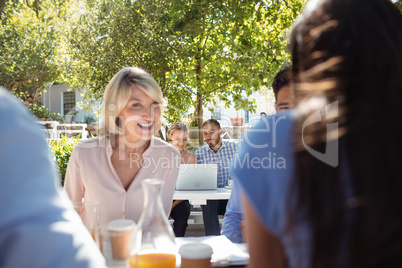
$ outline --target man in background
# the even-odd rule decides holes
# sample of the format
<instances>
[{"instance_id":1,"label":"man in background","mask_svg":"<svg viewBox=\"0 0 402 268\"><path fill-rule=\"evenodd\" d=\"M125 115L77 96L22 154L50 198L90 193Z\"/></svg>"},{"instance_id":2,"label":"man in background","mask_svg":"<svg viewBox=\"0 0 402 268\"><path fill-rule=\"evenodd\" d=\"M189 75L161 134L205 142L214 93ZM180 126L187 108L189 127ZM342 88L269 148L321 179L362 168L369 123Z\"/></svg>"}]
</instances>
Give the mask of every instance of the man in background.
<instances>
[{"instance_id":1,"label":"man in background","mask_svg":"<svg viewBox=\"0 0 402 268\"><path fill-rule=\"evenodd\" d=\"M293 90L290 87L290 67L286 67L278 72L275 77L273 81L272 86L274 92L275 98L275 110L278 112L284 111L288 109L292 109L294 106L295 99Z\"/></svg>"},{"instance_id":2,"label":"man in background","mask_svg":"<svg viewBox=\"0 0 402 268\"><path fill-rule=\"evenodd\" d=\"M237 152L237 144L226 141L222 141L221 136L223 132L219 122L214 119L210 119L203 123L203 131L204 139L208 143L195 151L198 164L218 164L217 188L222 188L228 185L228 180L233 179L229 170L230 164ZM220 235L220 228L218 215L224 215L228 200L207 200L207 204L201 206L203 214L203 218L205 231L205 235Z\"/></svg>"},{"instance_id":3,"label":"man in background","mask_svg":"<svg viewBox=\"0 0 402 268\"><path fill-rule=\"evenodd\" d=\"M236 180L233 182L231 195L226 208L226 212L223 221L221 234L224 235L234 243L244 243L245 241L243 234L245 225L242 215L242 208L240 194L239 190L240 188ZM286 67L277 73L272 84L272 86L275 96L275 108L277 112L285 111L294 107L294 94L289 84L290 84L290 67Z\"/></svg>"}]
</instances>

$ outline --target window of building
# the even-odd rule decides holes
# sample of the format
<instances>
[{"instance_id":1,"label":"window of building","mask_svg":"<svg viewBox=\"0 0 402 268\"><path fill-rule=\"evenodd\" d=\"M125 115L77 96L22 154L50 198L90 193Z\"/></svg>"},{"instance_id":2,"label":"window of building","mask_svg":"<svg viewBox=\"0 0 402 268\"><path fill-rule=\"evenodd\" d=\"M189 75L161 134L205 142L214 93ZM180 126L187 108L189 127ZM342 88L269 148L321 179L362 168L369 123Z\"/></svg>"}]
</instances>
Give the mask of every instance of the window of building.
<instances>
[{"instance_id":1,"label":"window of building","mask_svg":"<svg viewBox=\"0 0 402 268\"><path fill-rule=\"evenodd\" d=\"M249 110L247 109L245 110L244 119L245 123L249 123Z\"/></svg>"},{"instance_id":2,"label":"window of building","mask_svg":"<svg viewBox=\"0 0 402 268\"><path fill-rule=\"evenodd\" d=\"M64 115L67 115L70 111L74 111L75 105L76 105L75 96L75 92L64 92L63 95Z\"/></svg>"},{"instance_id":3,"label":"window of building","mask_svg":"<svg viewBox=\"0 0 402 268\"><path fill-rule=\"evenodd\" d=\"M212 118L217 120L221 120L221 109L220 107L216 107L218 108L214 109L214 111L212 115Z\"/></svg>"}]
</instances>

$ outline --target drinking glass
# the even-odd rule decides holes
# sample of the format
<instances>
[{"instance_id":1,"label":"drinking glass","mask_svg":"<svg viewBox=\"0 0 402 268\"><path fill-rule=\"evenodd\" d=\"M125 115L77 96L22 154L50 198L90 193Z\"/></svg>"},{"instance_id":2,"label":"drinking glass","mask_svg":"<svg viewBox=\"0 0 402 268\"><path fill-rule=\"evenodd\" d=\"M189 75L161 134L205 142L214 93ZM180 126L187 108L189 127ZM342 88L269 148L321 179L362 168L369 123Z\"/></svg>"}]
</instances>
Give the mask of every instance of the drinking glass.
<instances>
[{"instance_id":1,"label":"drinking glass","mask_svg":"<svg viewBox=\"0 0 402 268\"><path fill-rule=\"evenodd\" d=\"M84 202L76 202L74 203L74 207L77 212L81 218L84 224L90 233L92 237L99 247L99 229L100 207L100 203L82 201Z\"/></svg>"},{"instance_id":2,"label":"drinking glass","mask_svg":"<svg viewBox=\"0 0 402 268\"><path fill-rule=\"evenodd\" d=\"M136 244L134 250L130 256L129 261L131 268L146 268L150 267L155 268L175 268L176 260L176 253L177 253L173 231L168 221L168 218L163 208L161 197L161 193L164 182L162 180L154 179L147 179L142 182L145 195L144 207L139 221L137 226L136 239Z\"/></svg>"}]
</instances>

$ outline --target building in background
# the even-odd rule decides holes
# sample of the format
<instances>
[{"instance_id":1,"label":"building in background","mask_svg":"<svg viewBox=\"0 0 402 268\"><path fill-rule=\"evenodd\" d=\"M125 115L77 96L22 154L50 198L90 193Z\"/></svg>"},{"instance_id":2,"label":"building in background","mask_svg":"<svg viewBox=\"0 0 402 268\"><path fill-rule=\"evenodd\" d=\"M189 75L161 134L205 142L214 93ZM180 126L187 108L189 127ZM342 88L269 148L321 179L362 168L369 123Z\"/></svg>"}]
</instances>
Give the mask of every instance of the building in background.
<instances>
[{"instance_id":1,"label":"building in background","mask_svg":"<svg viewBox=\"0 0 402 268\"><path fill-rule=\"evenodd\" d=\"M58 84L53 84L43 95L43 105L45 106L52 112L58 113L65 118L66 122L83 122L90 123L92 118L93 122L97 121L96 116L93 111L86 112L78 107L78 103L81 102L82 98L81 94L79 92L71 90L68 85ZM92 106L93 110L98 110L101 106L99 102Z\"/></svg>"},{"instance_id":2,"label":"building in background","mask_svg":"<svg viewBox=\"0 0 402 268\"><path fill-rule=\"evenodd\" d=\"M275 98L273 92L266 87L263 87L259 92L255 92L247 98L255 100L257 107L256 112L251 112L246 109L244 110L236 110L233 105L226 109L223 102L218 100L214 100L216 104L209 105L215 110L212 112L207 109L204 109L204 118L207 119L213 118L219 121L222 127L241 126L245 127L249 127L255 120L259 120L262 112L263 112L267 115L275 114Z\"/></svg>"},{"instance_id":3,"label":"building in background","mask_svg":"<svg viewBox=\"0 0 402 268\"><path fill-rule=\"evenodd\" d=\"M212 113L208 108L204 108L204 118L206 119L215 118L220 122L222 127L249 127L254 121L259 119L262 112L268 115L275 113L274 103L275 101L273 92L266 87L263 87L260 91L252 94L249 98L254 99L258 107L254 113L247 110L237 110L232 106L226 109L223 102L216 99L214 104L206 105L212 107L214 111ZM64 117L67 122L87 122L87 118L92 118L97 121L96 115L92 111L86 112L84 110L80 109L78 103L82 102L82 97L79 92L71 90L68 85L58 84L54 84L43 94L43 104L52 112L60 113L60 115ZM96 111L100 109L102 103L98 102L92 106L92 110ZM191 109L188 114L192 113Z\"/></svg>"}]
</instances>

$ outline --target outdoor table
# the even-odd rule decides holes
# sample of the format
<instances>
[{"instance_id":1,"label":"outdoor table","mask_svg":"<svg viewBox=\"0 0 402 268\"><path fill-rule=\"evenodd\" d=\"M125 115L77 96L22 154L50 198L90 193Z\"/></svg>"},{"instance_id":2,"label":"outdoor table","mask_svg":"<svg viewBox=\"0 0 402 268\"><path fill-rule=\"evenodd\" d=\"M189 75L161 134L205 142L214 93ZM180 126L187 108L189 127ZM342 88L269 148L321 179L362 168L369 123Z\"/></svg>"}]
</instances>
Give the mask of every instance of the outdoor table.
<instances>
[{"instance_id":1,"label":"outdoor table","mask_svg":"<svg viewBox=\"0 0 402 268\"><path fill-rule=\"evenodd\" d=\"M236 244L229 241L226 237L221 235L222 236L213 236L193 237L175 238L177 250L179 249L181 245L188 243L200 242L205 243L209 245L213 248L214 254L212 257L212 267L247 267L249 256L246 244ZM115 261L111 260L111 256L110 247L105 247L108 252L104 252L105 257L109 268L129 268L128 261ZM180 255L176 255L176 268L180 267Z\"/></svg>"},{"instance_id":2,"label":"outdoor table","mask_svg":"<svg viewBox=\"0 0 402 268\"><path fill-rule=\"evenodd\" d=\"M209 200L222 200L226 199L227 201L230 197L231 191L231 189L225 188L219 188L216 190L203 190L179 191L175 190L173 199L176 200L189 200L190 204L195 205L206 205L208 199Z\"/></svg>"}]
</instances>

